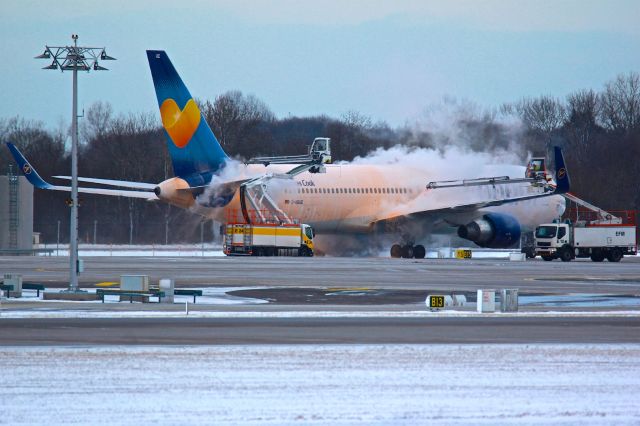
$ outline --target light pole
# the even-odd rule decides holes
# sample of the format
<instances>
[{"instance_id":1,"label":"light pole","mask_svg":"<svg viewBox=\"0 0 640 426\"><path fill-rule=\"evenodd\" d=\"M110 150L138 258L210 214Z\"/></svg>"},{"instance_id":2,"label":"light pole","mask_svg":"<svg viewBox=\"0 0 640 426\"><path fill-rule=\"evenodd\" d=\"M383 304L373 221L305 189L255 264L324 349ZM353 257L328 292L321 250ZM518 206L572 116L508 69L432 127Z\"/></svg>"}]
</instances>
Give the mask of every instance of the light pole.
<instances>
[{"instance_id":1,"label":"light pole","mask_svg":"<svg viewBox=\"0 0 640 426\"><path fill-rule=\"evenodd\" d=\"M84 71L88 72L92 70L99 71L108 69L99 65L99 60L113 60L116 59L107 55L104 47L100 48L90 47L81 47L77 45L78 35L72 34L73 46L45 46L44 54L34 57L38 59L52 59L52 63L42 69L50 70L71 71L73 75L72 138L72 170L70 235L69 253L70 261L70 281L68 292L79 292L78 281L79 268L78 253L78 183L77 166L78 132L77 83L77 71Z\"/></svg>"}]
</instances>

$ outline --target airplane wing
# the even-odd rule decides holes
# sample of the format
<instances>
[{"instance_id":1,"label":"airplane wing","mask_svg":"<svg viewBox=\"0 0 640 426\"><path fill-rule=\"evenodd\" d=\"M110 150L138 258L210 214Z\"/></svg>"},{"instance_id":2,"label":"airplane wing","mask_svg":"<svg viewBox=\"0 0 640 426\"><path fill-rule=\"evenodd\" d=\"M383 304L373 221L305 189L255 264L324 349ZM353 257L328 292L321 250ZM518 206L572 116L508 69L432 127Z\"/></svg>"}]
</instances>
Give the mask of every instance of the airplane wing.
<instances>
[{"instance_id":1,"label":"airplane wing","mask_svg":"<svg viewBox=\"0 0 640 426\"><path fill-rule=\"evenodd\" d=\"M50 184L40 177L38 173L17 148L11 142L6 144L23 174L31 184L38 188L48 190L66 191L71 192L71 186L58 186ZM78 193L84 193L117 196L150 200L156 200L158 199L152 189L141 191L136 191L115 189L78 187ZM130 182L132 185L136 182ZM89 178L81 178L84 179L91 179Z\"/></svg>"},{"instance_id":2,"label":"airplane wing","mask_svg":"<svg viewBox=\"0 0 640 426\"><path fill-rule=\"evenodd\" d=\"M449 188L453 186L444 186L440 187L429 184L426 191L410 202L399 206L394 206L375 220L372 224L390 222L402 218L411 217L415 218L422 217L446 216L448 214L468 213L485 208L497 206L567 193L570 188L570 181L562 152L559 147L554 147L556 170L556 185L548 184L543 186L523 185L526 179L505 180L497 181L488 179L486 183L474 183L473 186L485 185L490 186L502 185L506 186L519 185L526 194L509 196L510 191L503 191L507 196L491 198L480 192L476 192L473 194L465 193L463 202L453 202L447 197L439 197L437 191L443 188Z\"/></svg>"}]
</instances>

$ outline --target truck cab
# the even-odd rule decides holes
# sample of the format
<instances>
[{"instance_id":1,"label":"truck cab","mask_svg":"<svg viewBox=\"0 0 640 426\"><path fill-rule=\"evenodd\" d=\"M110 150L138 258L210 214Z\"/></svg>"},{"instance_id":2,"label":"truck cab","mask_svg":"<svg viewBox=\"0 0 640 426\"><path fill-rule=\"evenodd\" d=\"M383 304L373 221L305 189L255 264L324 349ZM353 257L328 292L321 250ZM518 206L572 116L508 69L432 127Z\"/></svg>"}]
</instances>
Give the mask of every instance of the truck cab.
<instances>
[{"instance_id":1,"label":"truck cab","mask_svg":"<svg viewBox=\"0 0 640 426\"><path fill-rule=\"evenodd\" d=\"M314 244L313 240L315 233L310 225L306 224L302 224L302 231L303 229L302 238L302 245L307 247L304 251L307 256L312 256L314 251Z\"/></svg>"},{"instance_id":2,"label":"truck cab","mask_svg":"<svg viewBox=\"0 0 640 426\"><path fill-rule=\"evenodd\" d=\"M534 157L530 159L527 165L525 173L525 177L529 179L533 179L539 183L539 184L543 184L551 181L553 176L549 173L546 168L546 161L545 157Z\"/></svg>"},{"instance_id":3,"label":"truck cab","mask_svg":"<svg viewBox=\"0 0 640 426\"><path fill-rule=\"evenodd\" d=\"M543 224L537 227L535 231L535 249L537 255L541 255L544 260L552 260L557 257L564 259L561 255L563 255L570 260L573 258L571 246L572 245L570 227L568 224L558 223L553 223L549 224Z\"/></svg>"}]
</instances>

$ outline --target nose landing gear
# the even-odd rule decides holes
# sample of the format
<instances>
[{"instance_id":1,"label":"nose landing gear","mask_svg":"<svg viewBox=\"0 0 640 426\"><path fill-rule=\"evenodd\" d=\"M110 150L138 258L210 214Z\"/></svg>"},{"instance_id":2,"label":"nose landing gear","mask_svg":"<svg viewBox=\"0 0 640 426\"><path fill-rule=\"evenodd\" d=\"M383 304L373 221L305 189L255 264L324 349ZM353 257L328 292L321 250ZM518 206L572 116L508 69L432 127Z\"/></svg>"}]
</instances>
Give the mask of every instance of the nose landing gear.
<instances>
[{"instance_id":1,"label":"nose landing gear","mask_svg":"<svg viewBox=\"0 0 640 426\"><path fill-rule=\"evenodd\" d=\"M391 248L390 253L392 258L410 258L423 259L426 254L426 250L423 245L419 245L405 244L407 245L394 244Z\"/></svg>"}]
</instances>

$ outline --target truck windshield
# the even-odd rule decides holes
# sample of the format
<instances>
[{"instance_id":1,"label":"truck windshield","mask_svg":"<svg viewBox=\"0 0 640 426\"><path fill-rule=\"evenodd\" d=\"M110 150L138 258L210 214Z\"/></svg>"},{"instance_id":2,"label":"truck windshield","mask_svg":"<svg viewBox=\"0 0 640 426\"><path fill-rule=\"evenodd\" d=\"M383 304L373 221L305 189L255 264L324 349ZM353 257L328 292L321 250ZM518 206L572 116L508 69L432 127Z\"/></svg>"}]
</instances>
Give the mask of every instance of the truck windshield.
<instances>
[{"instance_id":1,"label":"truck windshield","mask_svg":"<svg viewBox=\"0 0 640 426\"><path fill-rule=\"evenodd\" d=\"M307 237L311 240L313 239L313 232L311 227L310 226L306 226L305 229L305 233Z\"/></svg>"},{"instance_id":2,"label":"truck windshield","mask_svg":"<svg viewBox=\"0 0 640 426\"><path fill-rule=\"evenodd\" d=\"M557 229L557 226L540 226L536 228L535 237L538 238L551 238L555 237Z\"/></svg>"}]
</instances>

